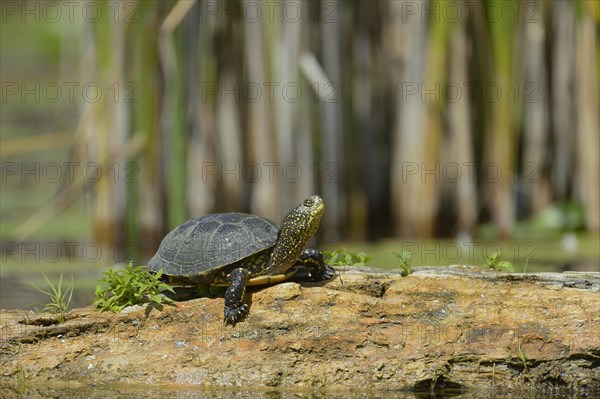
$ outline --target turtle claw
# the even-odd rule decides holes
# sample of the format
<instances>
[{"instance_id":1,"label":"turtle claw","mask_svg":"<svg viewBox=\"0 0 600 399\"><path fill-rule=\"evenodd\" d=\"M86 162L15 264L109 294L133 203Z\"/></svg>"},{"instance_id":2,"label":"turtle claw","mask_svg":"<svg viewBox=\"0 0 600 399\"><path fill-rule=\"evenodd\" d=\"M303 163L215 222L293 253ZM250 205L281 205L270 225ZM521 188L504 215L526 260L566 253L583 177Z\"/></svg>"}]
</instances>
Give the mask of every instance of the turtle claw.
<instances>
[{"instance_id":1,"label":"turtle claw","mask_svg":"<svg viewBox=\"0 0 600 399\"><path fill-rule=\"evenodd\" d=\"M315 269L311 270L310 273L310 279L313 281L324 281L329 280L335 277L336 273L334 269L328 265L323 263L322 267L315 270Z\"/></svg>"},{"instance_id":2,"label":"turtle claw","mask_svg":"<svg viewBox=\"0 0 600 399\"><path fill-rule=\"evenodd\" d=\"M300 262L309 269L310 276L310 280L314 281L318 281L329 280L333 278L336 273L334 269L325 263L323 254L319 250L315 249L307 249L300 255Z\"/></svg>"},{"instance_id":3,"label":"turtle claw","mask_svg":"<svg viewBox=\"0 0 600 399\"><path fill-rule=\"evenodd\" d=\"M226 324L234 326L243 318L248 314L249 309L248 304L244 303L237 307L225 307L224 312L224 320Z\"/></svg>"},{"instance_id":4,"label":"turtle claw","mask_svg":"<svg viewBox=\"0 0 600 399\"><path fill-rule=\"evenodd\" d=\"M329 280L335 277L336 273L334 269L328 265L326 264L324 264L324 269L320 277L321 277L321 280Z\"/></svg>"},{"instance_id":5,"label":"turtle claw","mask_svg":"<svg viewBox=\"0 0 600 399\"><path fill-rule=\"evenodd\" d=\"M231 283L225 294L225 298L224 319L226 324L234 325L249 313L249 305L243 302L246 283L250 274L250 270L243 268L236 268L228 275L228 279Z\"/></svg>"}]
</instances>

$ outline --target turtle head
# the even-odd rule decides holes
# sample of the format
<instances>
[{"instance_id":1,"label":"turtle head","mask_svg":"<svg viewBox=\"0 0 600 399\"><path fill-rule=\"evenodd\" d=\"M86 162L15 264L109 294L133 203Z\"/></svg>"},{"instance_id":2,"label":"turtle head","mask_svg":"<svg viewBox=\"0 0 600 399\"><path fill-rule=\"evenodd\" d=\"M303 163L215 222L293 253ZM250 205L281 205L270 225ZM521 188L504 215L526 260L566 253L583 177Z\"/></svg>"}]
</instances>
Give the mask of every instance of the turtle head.
<instances>
[{"instance_id":1,"label":"turtle head","mask_svg":"<svg viewBox=\"0 0 600 399\"><path fill-rule=\"evenodd\" d=\"M320 196L314 195L309 197L287 214L282 223L282 230L285 224L287 228L294 231L288 234L295 234L299 239L304 238L304 244L313 235L315 234L319 226L321 218L324 212L324 203Z\"/></svg>"},{"instance_id":2,"label":"turtle head","mask_svg":"<svg viewBox=\"0 0 600 399\"><path fill-rule=\"evenodd\" d=\"M310 237L315 234L318 229L321 218L324 212L324 203L320 196L314 195L309 197L289 212L282 221L277 241L272 254L270 265L273 270L280 272L285 272L297 262L300 255Z\"/></svg>"}]
</instances>

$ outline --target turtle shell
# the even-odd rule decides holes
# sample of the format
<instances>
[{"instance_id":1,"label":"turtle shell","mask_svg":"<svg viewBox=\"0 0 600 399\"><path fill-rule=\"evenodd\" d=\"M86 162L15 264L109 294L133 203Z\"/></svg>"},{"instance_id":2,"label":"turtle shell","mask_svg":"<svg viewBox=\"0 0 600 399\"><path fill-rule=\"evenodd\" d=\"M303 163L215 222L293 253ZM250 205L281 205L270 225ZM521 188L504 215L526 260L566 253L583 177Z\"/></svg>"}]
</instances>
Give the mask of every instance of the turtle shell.
<instances>
[{"instance_id":1,"label":"turtle shell","mask_svg":"<svg viewBox=\"0 0 600 399\"><path fill-rule=\"evenodd\" d=\"M165 275L178 276L188 276L209 274L274 246L276 242L279 228L275 223L267 219L253 215L241 213L225 213L221 214L213 214L191 219L177 227L165 236L161 243L157 252L147 265L149 270L155 272L162 268Z\"/></svg>"}]
</instances>

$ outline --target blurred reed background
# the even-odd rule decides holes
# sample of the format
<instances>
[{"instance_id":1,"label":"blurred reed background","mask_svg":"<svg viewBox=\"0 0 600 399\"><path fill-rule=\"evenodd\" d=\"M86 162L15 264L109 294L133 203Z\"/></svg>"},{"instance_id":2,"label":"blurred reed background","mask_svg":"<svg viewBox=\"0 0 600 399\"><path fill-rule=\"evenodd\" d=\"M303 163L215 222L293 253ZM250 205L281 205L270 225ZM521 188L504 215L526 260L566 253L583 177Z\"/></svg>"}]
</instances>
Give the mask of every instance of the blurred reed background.
<instances>
[{"instance_id":1,"label":"blurred reed background","mask_svg":"<svg viewBox=\"0 0 600 399\"><path fill-rule=\"evenodd\" d=\"M71 180L66 174L47 191L43 204L20 214L9 210L24 198L3 201L3 239L27 240L48 223L61 223L65 210L83 202L93 241L103 248L134 247L135 258L142 262L153 254L164 234L187 218L211 212L246 211L277 220L311 192L323 195L327 207L321 230L323 241L474 236L483 225L498 239L514 236L517 224L550 209L558 210L558 229L600 231L598 20L600 3L594 0L515 1L289 0L290 1L89 1L79 3L103 17L75 18L75 22L26 21L28 17L3 7L3 71L2 160L18 166L46 158L41 153L63 148L61 161L93 164L105 173L95 180L76 172ZM79 98L46 112L22 96L5 96L14 87L3 83L21 80L67 82L95 82L105 93L97 102ZM31 29L50 44L49 54L31 56L18 33ZM5 188L23 181L23 174L3 173ZM20 10L26 3L43 11L43 2L13 2ZM24 65L27 59L42 60L38 65Z\"/></svg>"}]
</instances>

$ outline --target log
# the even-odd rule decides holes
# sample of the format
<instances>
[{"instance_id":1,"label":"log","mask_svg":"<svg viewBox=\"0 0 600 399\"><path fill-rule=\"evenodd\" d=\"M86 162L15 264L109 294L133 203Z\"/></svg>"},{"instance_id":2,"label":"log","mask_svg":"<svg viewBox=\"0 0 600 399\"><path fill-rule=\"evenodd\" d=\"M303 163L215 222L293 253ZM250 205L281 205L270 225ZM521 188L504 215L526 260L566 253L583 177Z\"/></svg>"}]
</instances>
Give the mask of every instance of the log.
<instances>
[{"instance_id":1,"label":"log","mask_svg":"<svg viewBox=\"0 0 600 399\"><path fill-rule=\"evenodd\" d=\"M324 283L288 282L247 291L247 299L252 302L249 316L234 327L223 325L223 298L199 298L178 302L159 308L147 305L127 308L119 314L101 313L91 307L70 311L65 322L57 324L51 315L37 315L25 311L1 310L0 369L4 398L18 386L125 384L218 387L243 387L370 390L484 390L554 392L562 390L584 395L600 393L600 273L584 272L508 274L466 266L416 268L413 274L403 277L396 271L352 267L340 268L336 279Z\"/></svg>"}]
</instances>

